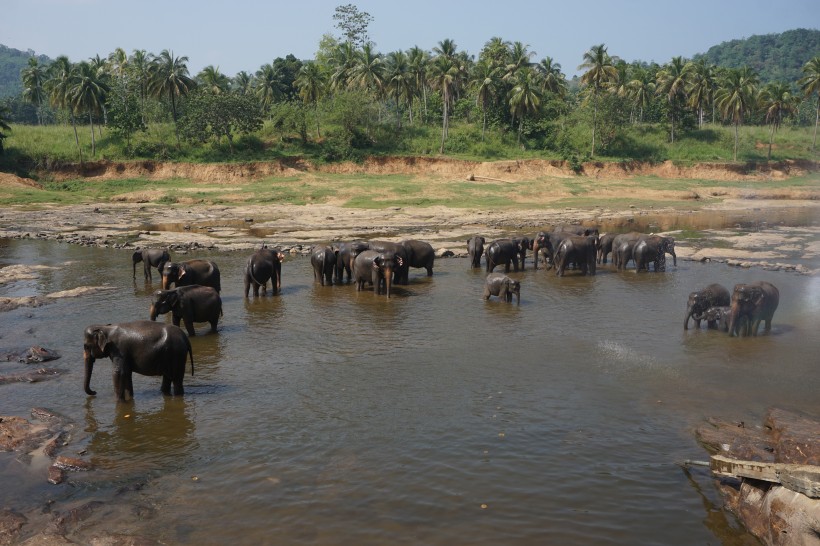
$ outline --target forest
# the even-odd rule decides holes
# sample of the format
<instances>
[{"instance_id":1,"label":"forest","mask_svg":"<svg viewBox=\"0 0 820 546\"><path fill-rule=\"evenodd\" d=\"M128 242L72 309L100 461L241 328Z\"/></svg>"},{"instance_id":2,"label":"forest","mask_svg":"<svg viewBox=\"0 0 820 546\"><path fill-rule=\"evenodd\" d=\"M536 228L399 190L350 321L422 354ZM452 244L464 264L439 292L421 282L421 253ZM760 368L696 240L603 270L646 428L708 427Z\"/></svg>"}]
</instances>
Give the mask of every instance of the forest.
<instances>
[{"instance_id":1,"label":"forest","mask_svg":"<svg viewBox=\"0 0 820 546\"><path fill-rule=\"evenodd\" d=\"M323 35L314 59L301 60L289 55L230 77L211 64L195 75L188 72L188 57L169 51L121 50L75 62L63 55L49 62L30 54L20 76L20 93L0 103L0 168L20 171L61 161L139 158L186 161L234 161L299 156L319 161L359 160L372 155L448 155L475 158L543 157L567 160L573 166L592 159L663 161L761 160L814 157L820 101L820 31L799 30L725 43L694 59L675 57L664 64L623 61L602 44L592 45L579 61L580 78L569 79L550 56L537 59L527 44L492 36L476 55L460 50L455 42L445 38L429 51L418 47L385 53L378 51L366 33L372 17L350 4L338 7L334 16L339 35ZM782 46L778 63L753 52L771 49L774 42ZM800 71L777 70L788 64Z\"/></svg>"}]
</instances>

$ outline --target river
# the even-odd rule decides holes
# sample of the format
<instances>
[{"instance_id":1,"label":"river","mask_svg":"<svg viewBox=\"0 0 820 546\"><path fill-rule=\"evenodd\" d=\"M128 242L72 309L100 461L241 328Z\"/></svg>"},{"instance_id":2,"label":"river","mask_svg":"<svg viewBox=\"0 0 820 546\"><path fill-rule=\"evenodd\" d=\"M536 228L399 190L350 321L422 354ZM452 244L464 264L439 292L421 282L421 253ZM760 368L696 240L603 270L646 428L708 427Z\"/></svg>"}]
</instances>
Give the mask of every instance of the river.
<instances>
[{"instance_id":1,"label":"river","mask_svg":"<svg viewBox=\"0 0 820 546\"><path fill-rule=\"evenodd\" d=\"M438 259L432 279L413 269L409 286L397 286L391 299L346 285L323 287L314 283L308 257L289 257L283 265L283 294L245 300L241 276L249 252L197 252L175 258L209 257L220 264L224 315L216 335L199 323L193 345L195 376L186 375L184 397L162 397L159 378L134 375L135 402L115 403L107 358L97 362L91 384L98 396L83 393L82 332L88 324L147 319L153 285L131 278L130 251L83 247L50 241L1 240L0 264L59 265L34 279L0 285L0 296L36 295L82 286L102 286L100 293L3 313L0 347L40 345L63 353L51 366L65 372L49 382L0 385L0 415L28 416L32 407L43 406L66 416L76 424L65 454L93 461L95 471L69 474L67 484L48 485L44 466L13 453L0 453L0 506L28 515L22 539L55 514L102 501L68 529L68 538L84 542L107 533L140 536L169 543L230 544L739 544L752 540L721 508L711 477L699 470L689 476L675 463L706 457L692 430L712 416L758 424L771 405L816 414L820 411L818 357L820 353L820 277L681 260L664 273L617 272L606 266L590 277L533 270L510 274L522 282L521 305L482 300L484 270L471 270L465 258ZM714 331L682 328L687 293L715 281L725 285L767 279L781 290L771 335L733 339Z\"/></svg>"}]
</instances>

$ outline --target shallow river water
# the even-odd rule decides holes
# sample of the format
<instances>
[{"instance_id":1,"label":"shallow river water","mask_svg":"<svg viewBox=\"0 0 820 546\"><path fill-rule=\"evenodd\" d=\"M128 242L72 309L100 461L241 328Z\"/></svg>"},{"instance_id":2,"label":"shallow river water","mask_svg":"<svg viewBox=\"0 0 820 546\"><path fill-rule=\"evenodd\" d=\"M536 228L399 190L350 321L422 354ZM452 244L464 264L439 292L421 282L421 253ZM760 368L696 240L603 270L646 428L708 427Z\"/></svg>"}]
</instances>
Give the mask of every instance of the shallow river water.
<instances>
[{"instance_id":1,"label":"shallow river water","mask_svg":"<svg viewBox=\"0 0 820 546\"><path fill-rule=\"evenodd\" d=\"M65 374L42 383L0 385L0 414L28 417L31 407L43 406L71 418L77 425L65 454L93 461L95 471L69 474L69 482L56 486L46 483L46 462L0 452L0 506L27 514L31 526L95 500L103 502L72 525L69 538L83 542L106 533L136 535L172 543L223 544L745 544L750 538L721 510L711 477L696 469L689 478L676 462L707 457L691 431L710 416L759 424L768 406L777 406L819 414L820 278L683 261L661 274L618 273L604 266L594 278L531 270L511 274L522 282L521 306L481 298L485 271L469 269L467 259L438 259L432 279L413 269L409 286L398 287L390 300L347 284L327 288L314 284L308 258L290 257L283 266L283 294L244 300L241 277L248 252L196 253L175 258L210 257L222 271L224 318L216 335L199 323L193 343L195 376L186 376L184 397L162 397L158 379L134 375L135 402L118 405L113 398L109 359L98 360L91 383L98 396L83 393L82 332L87 324L146 319L153 285L131 279L130 252L27 240L0 240L0 265L23 263L62 266L31 280L0 285L0 296L26 296L91 285L114 288L36 308L21 308L1 315L0 347L38 345L61 351L62 359L48 363ZM782 294L771 334L747 339L682 326L687 293L715 281L727 286L759 279L774 282Z\"/></svg>"}]
</instances>

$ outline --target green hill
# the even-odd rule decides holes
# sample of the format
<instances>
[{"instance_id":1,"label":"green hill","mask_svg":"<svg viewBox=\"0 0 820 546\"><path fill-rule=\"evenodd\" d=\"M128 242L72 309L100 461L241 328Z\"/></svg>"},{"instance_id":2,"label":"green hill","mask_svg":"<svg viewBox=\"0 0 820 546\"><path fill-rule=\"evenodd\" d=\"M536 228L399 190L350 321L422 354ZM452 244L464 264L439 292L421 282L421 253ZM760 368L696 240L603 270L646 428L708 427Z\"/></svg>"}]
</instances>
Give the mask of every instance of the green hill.
<instances>
[{"instance_id":1,"label":"green hill","mask_svg":"<svg viewBox=\"0 0 820 546\"><path fill-rule=\"evenodd\" d=\"M12 48L0 44L0 98L14 96L18 96L22 91L21 74L21 70L26 67L30 57L37 57L40 62L46 64L50 63L51 59L43 55L37 55L31 50L25 52Z\"/></svg>"},{"instance_id":2,"label":"green hill","mask_svg":"<svg viewBox=\"0 0 820 546\"><path fill-rule=\"evenodd\" d=\"M754 35L747 38L728 41L712 47L704 54L695 55L696 59L704 57L710 62L721 67L739 68L745 65L754 69L760 75L761 83L767 83L773 81L794 82L802 76L802 66L812 57L820 55L820 30L796 29L777 34Z\"/></svg>"}]
</instances>

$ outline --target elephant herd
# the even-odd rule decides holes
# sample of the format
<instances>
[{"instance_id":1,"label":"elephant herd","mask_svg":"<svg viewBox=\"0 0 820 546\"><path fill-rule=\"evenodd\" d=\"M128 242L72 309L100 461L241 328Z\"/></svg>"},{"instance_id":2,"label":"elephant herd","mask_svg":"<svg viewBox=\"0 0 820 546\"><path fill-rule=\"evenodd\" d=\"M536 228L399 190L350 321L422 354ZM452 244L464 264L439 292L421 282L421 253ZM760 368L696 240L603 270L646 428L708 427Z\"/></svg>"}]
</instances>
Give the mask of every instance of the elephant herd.
<instances>
[{"instance_id":1,"label":"elephant herd","mask_svg":"<svg viewBox=\"0 0 820 546\"><path fill-rule=\"evenodd\" d=\"M779 303L779 291L773 284L763 281L757 281L752 283L735 285L732 294L720 284L711 284L704 288L691 293L688 298L684 329L688 329L689 319L693 320L698 329L702 320L706 320L708 328L728 332L730 336L756 336L761 322L765 322L764 331L770 331L772 318Z\"/></svg>"}]
</instances>

